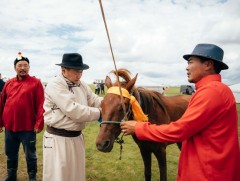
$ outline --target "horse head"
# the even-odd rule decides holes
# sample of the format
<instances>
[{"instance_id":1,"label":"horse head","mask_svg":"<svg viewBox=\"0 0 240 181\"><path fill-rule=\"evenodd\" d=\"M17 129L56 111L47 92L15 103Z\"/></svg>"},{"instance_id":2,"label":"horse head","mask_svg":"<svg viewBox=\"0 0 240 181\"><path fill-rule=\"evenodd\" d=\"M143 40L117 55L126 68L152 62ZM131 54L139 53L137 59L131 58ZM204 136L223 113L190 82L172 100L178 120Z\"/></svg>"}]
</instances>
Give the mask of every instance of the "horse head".
<instances>
[{"instance_id":1,"label":"horse head","mask_svg":"<svg viewBox=\"0 0 240 181\"><path fill-rule=\"evenodd\" d=\"M107 92L107 93L103 100L101 104L102 112L102 121L99 133L96 140L96 145L98 150L104 152L109 152L113 149L114 142L120 134L121 133L120 124L123 119L128 115L123 114L125 113L129 113L126 111L130 110L130 99L127 98L123 96L122 99L120 95L112 93ZM130 78L129 73L126 69L120 69L117 71L119 72L112 71L116 76L118 72L118 74L118 76L124 79L124 80L125 81L112 83L112 82L109 76L106 76L105 83L105 84L109 91L111 87L111 91L112 89L119 90L119 86L125 90L127 90L130 94L135 88L134 86L137 78L137 74L133 79ZM124 109L124 105L125 107L125 112Z\"/></svg>"}]
</instances>

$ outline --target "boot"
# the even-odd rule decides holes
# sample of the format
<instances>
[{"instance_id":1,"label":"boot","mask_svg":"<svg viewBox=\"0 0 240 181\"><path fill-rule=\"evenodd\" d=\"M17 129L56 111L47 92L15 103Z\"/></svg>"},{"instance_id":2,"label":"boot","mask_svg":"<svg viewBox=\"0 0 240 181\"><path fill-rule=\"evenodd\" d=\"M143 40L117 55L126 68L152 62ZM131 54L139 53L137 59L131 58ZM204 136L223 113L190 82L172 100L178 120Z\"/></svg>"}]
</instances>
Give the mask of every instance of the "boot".
<instances>
[{"instance_id":1,"label":"boot","mask_svg":"<svg viewBox=\"0 0 240 181\"><path fill-rule=\"evenodd\" d=\"M16 181L17 179L17 173L18 161L14 161L8 160L7 163L7 175L8 173L7 177L6 177L1 181Z\"/></svg>"},{"instance_id":2,"label":"boot","mask_svg":"<svg viewBox=\"0 0 240 181\"><path fill-rule=\"evenodd\" d=\"M33 161L35 162L28 162L27 164L27 168L29 177L29 181L36 181L37 166L37 162Z\"/></svg>"}]
</instances>

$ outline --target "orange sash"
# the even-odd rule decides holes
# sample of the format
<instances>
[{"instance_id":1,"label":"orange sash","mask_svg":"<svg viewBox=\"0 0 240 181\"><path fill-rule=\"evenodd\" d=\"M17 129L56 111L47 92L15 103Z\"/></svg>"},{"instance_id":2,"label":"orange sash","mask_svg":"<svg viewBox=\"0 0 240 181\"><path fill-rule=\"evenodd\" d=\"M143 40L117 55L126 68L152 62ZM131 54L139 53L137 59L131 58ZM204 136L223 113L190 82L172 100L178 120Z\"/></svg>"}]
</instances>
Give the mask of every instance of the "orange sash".
<instances>
[{"instance_id":1,"label":"orange sash","mask_svg":"<svg viewBox=\"0 0 240 181\"><path fill-rule=\"evenodd\" d=\"M135 97L129 94L128 90L124 89L126 88L121 88L122 94L122 96L127 98L130 99L130 104L131 104L134 117L134 120L139 122L143 122L148 121L148 119L147 115L145 115L143 111ZM115 86L111 87L107 90L107 93L110 93L120 95L120 92L119 87Z\"/></svg>"}]
</instances>

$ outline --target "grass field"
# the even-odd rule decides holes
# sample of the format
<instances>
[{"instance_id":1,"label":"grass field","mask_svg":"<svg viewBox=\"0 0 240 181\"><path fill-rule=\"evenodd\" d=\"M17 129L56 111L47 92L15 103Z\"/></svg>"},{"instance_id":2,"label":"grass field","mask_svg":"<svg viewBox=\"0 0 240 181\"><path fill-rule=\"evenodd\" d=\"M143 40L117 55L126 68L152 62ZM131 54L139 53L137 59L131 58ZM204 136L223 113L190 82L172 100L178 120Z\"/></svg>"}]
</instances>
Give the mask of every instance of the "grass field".
<instances>
[{"instance_id":1,"label":"grass field","mask_svg":"<svg viewBox=\"0 0 240 181\"><path fill-rule=\"evenodd\" d=\"M97 122L87 123L86 129L83 132L86 142L86 163L87 181L144 181L143 166L143 162L138 148L130 136L124 137L123 151L122 156L122 160L119 160L120 152L120 146L115 143L113 150L109 153L104 153L100 152L96 149L95 142L99 129L99 125ZM167 147L167 156L168 178L169 181L174 181L176 179L178 160L180 152L175 144ZM4 151L4 133L0 133L0 181L6 174L6 157ZM28 180L26 166L26 164L22 147L20 149L19 160L18 181L24 181ZM41 180L42 176L42 137L43 131L37 135L37 144L38 166L38 172L37 177L39 181ZM152 175L152 181L159 181L159 173L156 159L153 156ZM171 87L166 93L168 96L171 95L179 94L179 87ZM240 104L238 104L238 113L240 116ZM238 129L240 130L240 120Z\"/></svg>"}]
</instances>

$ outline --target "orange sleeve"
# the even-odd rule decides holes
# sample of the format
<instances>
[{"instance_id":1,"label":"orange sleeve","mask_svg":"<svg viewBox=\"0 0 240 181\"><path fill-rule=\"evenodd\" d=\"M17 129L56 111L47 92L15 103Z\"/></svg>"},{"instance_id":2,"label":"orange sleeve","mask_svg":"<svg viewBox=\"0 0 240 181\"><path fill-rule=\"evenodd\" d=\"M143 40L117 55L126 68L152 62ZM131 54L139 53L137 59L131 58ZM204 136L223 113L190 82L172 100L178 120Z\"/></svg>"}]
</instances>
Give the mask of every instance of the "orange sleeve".
<instances>
[{"instance_id":1,"label":"orange sleeve","mask_svg":"<svg viewBox=\"0 0 240 181\"><path fill-rule=\"evenodd\" d=\"M221 116L225 110L223 106L222 100L219 96L218 91L211 89L207 88L200 91L194 95L186 111L180 119L176 121L169 124L159 125L155 125L147 123L137 123L135 130L136 136L141 140L148 140L160 142L180 142L196 134L213 122L217 117Z\"/></svg>"}]
</instances>

